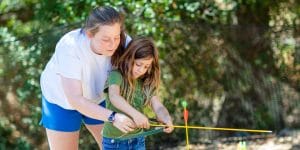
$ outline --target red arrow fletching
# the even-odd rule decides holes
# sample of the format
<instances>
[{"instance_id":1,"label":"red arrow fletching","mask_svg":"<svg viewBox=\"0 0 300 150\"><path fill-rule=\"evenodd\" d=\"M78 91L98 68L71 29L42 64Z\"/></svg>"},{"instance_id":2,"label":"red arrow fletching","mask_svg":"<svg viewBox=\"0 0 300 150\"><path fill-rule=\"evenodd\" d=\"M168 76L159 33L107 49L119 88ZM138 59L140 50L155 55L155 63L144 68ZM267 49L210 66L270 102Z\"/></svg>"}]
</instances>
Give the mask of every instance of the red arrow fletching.
<instances>
[{"instance_id":1,"label":"red arrow fletching","mask_svg":"<svg viewBox=\"0 0 300 150\"><path fill-rule=\"evenodd\" d=\"M184 109L184 119L186 123L188 120L188 110Z\"/></svg>"}]
</instances>

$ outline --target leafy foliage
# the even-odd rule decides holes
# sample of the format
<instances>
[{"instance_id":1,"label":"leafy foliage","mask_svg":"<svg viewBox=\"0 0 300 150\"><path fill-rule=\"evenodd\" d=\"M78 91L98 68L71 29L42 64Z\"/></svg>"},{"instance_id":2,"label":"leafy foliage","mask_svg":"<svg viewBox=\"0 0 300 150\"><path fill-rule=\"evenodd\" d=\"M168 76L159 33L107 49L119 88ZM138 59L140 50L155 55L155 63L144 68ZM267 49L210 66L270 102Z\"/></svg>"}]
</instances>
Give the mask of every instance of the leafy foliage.
<instances>
[{"instance_id":1,"label":"leafy foliage","mask_svg":"<svg viewBox=\"0 0 300 150\"><path fill-rule=\"evenodd\" d=\"M300 6L299 1L256 1L252 0L178 1L167 0L161 1L130 1L106 0L99 2L87 0L70 1L36 0L1 0L0 5L0 96L1 100L0 139L0 148L27 149L34 147L38 149L45 149L46 138L43 130L38 124L40 117L40 96L39 79L40 73L54 51L55 44L64 33L81 26L91 9L100 5L111 5L126 15L126 30L132 36L145 35L151 37L155 40L160 52L163 85L161 89L161 97L174 119L174 124L183 124L182 111L180 104L181 98L185 98L189 104L190 115L189 124L209 126L232 127L280 130L287 128L300 128L299 113L300 101L300 52L299 48ZM174 146L180 144L185 131L177 129L172 134L149 138L149 142L158 145L171 142ZM200 131L191 133L191 142L200 142L196 140L205 137L212 139L222 136L231 135L231 133ZM90 136L81 136L80 145L82 149L96 148L96 144ZM86 129L82 134L86 135Z\"/></svg>"}]
</instances>

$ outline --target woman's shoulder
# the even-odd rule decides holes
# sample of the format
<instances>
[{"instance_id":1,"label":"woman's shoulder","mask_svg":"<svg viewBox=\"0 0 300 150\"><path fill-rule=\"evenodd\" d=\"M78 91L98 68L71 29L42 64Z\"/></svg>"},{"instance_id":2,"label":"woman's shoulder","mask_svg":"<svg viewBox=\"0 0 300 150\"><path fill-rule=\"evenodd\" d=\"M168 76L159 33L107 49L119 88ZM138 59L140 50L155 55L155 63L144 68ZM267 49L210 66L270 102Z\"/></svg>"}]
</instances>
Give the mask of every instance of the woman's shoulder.
<instances>
[{"instance_id":1,"label":"woman's shoulder","mask_svg":"<svg viewBox=\"0 0 300 150\"><path fill-rule=\"evenodd\" d=\"M81 29L76 29L74 30L73 30L69 32L68 32L62 36L58 43L58 45L65 45L70 46L77 45L79 41L78 40L80 39L78 39L82 33L81 33Z\"/></svg>"}]
</instances>

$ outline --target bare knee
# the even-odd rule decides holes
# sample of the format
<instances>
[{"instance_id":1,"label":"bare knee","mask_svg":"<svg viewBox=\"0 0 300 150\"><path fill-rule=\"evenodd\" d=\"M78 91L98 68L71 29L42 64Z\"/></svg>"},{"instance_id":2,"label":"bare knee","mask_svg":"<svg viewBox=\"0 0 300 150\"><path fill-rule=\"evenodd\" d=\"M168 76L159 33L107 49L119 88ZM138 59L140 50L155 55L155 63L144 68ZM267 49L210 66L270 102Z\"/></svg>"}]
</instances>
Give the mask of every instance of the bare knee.
<instances>
[{"instance_id":1,"label":"bare knee","mask_svg":"<svg viewBox=\"0 0 300 150\"><path fill-rule=\"evenodd\" d=\"M89 125L85 124L86 128L94 135L99 136L101 136L101 133L103 128L103 124L95 125Z\"/></svg>"},{"instance_id":2,"label":"bare knee","mask_svg":"<svg viewBox=\"0 0 300 150\"><path fill-rule=\"evenodd\" d=\"M103 124L95 125L89 125L85 124L86 127L93 136L97 143L100 149L102 146L102 137L101 133L103 128Z\"/></svg>"}]
</instances>

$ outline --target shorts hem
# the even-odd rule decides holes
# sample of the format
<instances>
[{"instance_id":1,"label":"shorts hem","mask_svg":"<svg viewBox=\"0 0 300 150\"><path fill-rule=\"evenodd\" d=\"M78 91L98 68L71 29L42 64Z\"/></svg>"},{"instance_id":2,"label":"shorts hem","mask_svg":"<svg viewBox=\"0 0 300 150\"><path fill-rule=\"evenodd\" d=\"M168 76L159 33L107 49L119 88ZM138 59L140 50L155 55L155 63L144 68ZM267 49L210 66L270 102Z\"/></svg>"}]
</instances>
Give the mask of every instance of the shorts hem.
<instances>
[{"instance_id":1,"label":"shorts hem","mask_svg":"<svg viewBox=\"0 0 300 150\"><path fill-rule=\"evenodd\" d=\"M44 128L56 131L63 132L75 132L80 130L80 128L78 129L59 129L56 127L50 126L42 125Z\"/></svg>"},{"instance_id":2,"label":"shorts hem","mask_svg":"<svg viewBox=\"0 0 300 150\"><path fill-rule=\"evenodd\" d=\"M105 122L97 123L87 123L83 121L85 123L83 124L90 125L103 125L104 123Z\"/></svg>"}]
</instances>

